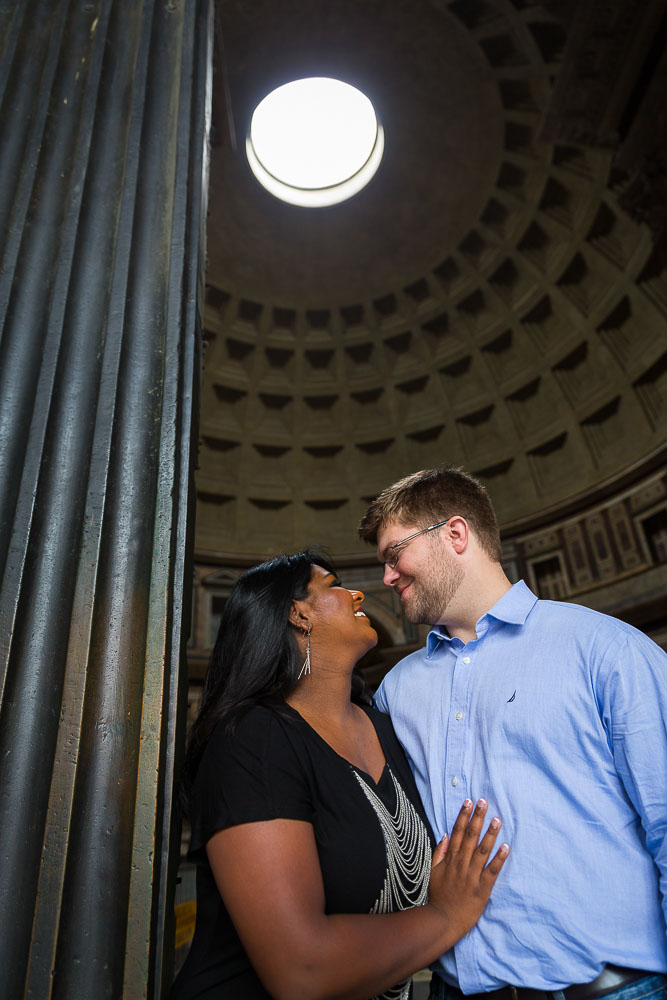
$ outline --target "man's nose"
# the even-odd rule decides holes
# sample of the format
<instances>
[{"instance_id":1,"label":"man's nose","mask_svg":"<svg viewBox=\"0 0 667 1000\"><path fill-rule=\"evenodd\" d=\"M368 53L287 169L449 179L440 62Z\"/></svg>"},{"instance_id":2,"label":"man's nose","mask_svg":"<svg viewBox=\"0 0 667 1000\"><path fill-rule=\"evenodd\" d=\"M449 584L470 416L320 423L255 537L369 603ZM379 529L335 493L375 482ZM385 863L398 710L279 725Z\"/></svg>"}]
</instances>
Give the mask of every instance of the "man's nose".
<instances>
[{"instance_id":1,"label":"man's nose","mask_svg":"<svg viewBox=\"0 0 667 1000\"><path fill-rule=\"evenodd\" d=\"M393 586L400 576L400 575L396 567L392 568L386 562L384 565L383 583L388 586Z\"/></svg>"}]
</instances>

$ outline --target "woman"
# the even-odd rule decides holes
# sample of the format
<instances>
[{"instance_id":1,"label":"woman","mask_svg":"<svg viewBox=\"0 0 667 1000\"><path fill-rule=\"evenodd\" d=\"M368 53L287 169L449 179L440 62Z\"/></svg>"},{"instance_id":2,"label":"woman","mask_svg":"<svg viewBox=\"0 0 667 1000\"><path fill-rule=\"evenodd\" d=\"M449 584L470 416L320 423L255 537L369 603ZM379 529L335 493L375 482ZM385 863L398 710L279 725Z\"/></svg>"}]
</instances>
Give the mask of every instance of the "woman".
<instances>
[{"instance_id":1,"label":"woman","mask_svg":"<svg viewBox=\"0 0 667 1000\"><path fill-rule=\"evenodd\" d=\"M311 549L293 556L280 556L241 575L225 607L186 761L183 787L192 827L190 856L197 860L197 924L190 953L174 985L172 1000L198 998L304 1000L382 997L404 1000L410 995L409 977L449 948L478 921L509 849L505 844L485 868L501 822L494 818L477 849L486 805L465 803L450 838L438 845L432 860L430 834L411 774L388 717L350 700L354 665L378 640L363 610L363 593L342 588L328 559Z\"/></svg>"}]
</instances>

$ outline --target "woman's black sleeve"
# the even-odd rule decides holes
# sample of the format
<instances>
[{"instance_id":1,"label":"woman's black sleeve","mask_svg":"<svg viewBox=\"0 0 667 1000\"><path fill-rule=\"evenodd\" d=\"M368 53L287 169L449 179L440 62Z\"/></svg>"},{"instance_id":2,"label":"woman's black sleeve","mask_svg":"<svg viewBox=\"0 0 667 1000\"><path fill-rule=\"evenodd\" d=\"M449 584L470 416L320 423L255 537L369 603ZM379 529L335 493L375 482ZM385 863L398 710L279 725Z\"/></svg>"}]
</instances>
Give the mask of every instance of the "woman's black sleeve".
<instances>
[{"instance_id":1,"label":"woman's black sleeve","mask_svg":"<svg viewBox=\"0 0 667 1000\"><path fill-rule=\"evenodd\" d=\"M215 832L236 825L282 818L312 822L313 804L307 768L297 732L290 732L290 722L268 708L254 707L241 718L233 732L227 732L223 723L218 724L205 748L196 776L191 813L192 834L189 855L195 858Z\"/></svg>"}]
</instances>

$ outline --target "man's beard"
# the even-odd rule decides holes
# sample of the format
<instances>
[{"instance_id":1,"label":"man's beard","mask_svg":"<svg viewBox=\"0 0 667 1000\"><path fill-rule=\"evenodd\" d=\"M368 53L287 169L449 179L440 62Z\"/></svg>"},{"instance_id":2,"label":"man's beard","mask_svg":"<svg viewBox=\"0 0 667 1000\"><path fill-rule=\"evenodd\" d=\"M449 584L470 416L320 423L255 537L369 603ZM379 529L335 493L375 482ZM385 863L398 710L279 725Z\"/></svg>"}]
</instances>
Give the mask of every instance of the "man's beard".
<instances>
[{"instance_id":1,"label":"man's beard","mask_svg":"<svg viewBox=\"0 0 667 1000\"><path fill-rule=\"evenodd\" d=\"M414 624L435 624L441 620L448 606L458 590L464 575L463 568L444 558L439 566L433 563L426 572L421 573L418 581L413 579L403 605L406 617Z\"/></svg>"}]
</instances>

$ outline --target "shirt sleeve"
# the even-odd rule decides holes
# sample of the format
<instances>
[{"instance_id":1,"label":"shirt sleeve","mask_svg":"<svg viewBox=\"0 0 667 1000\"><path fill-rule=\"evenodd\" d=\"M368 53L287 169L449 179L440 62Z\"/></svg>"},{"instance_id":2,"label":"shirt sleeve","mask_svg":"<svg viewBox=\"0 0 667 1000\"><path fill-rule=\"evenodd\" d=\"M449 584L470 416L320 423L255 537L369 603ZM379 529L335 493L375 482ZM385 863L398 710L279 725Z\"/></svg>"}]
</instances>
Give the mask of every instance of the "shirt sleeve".
<instances>
[{"instance_id":1,"label":"shirt sleeve","mask_svg":"<svg viewBox=\"0 0 667 1000\"><path fill-rule=\"evenodd\" d=\"M313 801L303 747L299 745L298 734L290 729L290 719L282 719L271 709L256 707L246 712L232 732L227 731L224 723L219 723L205 748L196 776L191 813L192 830L189 856L195 858L202 852L208 841L217 831L241 824L282 818L313 822Z\"/></svg>"},{"instance_id":2,"label":"shirt sleeve","mask_svg":"<svg viewBox=\"0 0 667 1000\"><path fill-rule=\"evenodd\" d=\"M385 685L383 680L373 696L373 707L379 711L388 714L389 712L389 708L386 696Z\"/></svg>"},{"instance_id":3,"label":"shirt sleeve","mask_svg":"<svg viewBox=\"0 0 667 1000\"><path fill-rule=\"evenodd\" d=\"M601 703L603 721L608 734L617 772L645 830L647 847L659 869L663 911L667 923L667 654L645 635L628 627L603 652L604 674Z\"/></svg>"}]
</instances>

